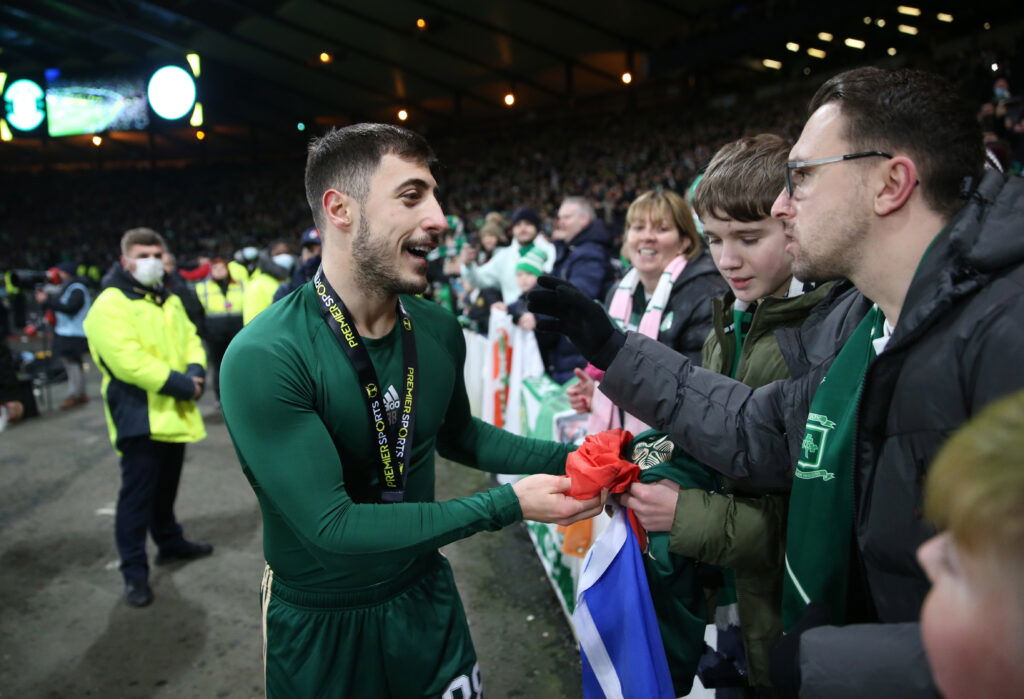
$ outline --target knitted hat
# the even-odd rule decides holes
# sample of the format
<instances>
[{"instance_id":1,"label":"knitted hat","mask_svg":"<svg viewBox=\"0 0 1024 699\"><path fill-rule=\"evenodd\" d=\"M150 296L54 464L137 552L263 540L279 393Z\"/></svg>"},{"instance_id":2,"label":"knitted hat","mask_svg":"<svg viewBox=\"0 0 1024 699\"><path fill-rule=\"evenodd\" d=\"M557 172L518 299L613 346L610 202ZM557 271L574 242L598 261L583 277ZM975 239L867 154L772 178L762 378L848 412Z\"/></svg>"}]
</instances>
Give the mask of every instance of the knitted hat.
<instances>
[{"instance_id":1,"label":"knitted hat","mask_svg":"<svg viewBox=\"0 0 1024 699\"><path fill-rule=\"evenodd\" d=\"M63 261L54 266L59 270L71 275L75 275L77 271L77 265L73 262Z\"/></svg>"},{"instance_id":2,"label":"knitted hat","mask_svg":"<svg viewBox=\"0 0 1024 699\"><path fill-rule=\"evenodd\" d=\"M544 274L543 268L547 258L547 254L542 250L534 247L520 258L516 266L516 271L524 271L535 276L540 276Z\"/></svg>"},{"instance_id":3,"label":"knitted hat","mask_svg":"<svg viewBox=\"0 0 1024 699\"><path fill-rule=\"evenodd\" d=\"M540 216L535 209L524 207L515 211L512 216L511 226L515 226L519 222L525 220L530 222L539 230L541 227L541 221Z\"/></svg>"}]
</instances>

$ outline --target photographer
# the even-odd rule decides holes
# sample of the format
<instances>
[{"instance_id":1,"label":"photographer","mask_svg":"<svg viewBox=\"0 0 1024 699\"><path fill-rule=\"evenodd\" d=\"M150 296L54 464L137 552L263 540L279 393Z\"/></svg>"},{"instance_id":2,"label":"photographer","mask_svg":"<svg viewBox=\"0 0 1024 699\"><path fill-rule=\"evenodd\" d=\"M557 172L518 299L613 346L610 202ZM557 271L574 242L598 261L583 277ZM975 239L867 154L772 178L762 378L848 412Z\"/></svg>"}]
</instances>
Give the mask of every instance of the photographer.
<instances>
[{"instance_id":1,"label":"photographer","mask_svg":"<svg viewBox=\"0 0 1024 699\"><path fill-rule=\"evenodd\" d=\"M55 268L61 284L56 294L50 295L40 288L34 293L42 311L50 310L54 312L56 319L53 354L61 359L68 375L68 393L60 408L66 410L87 403L89 399L86 394L82 358L89 350L83 324L91 304L91 299L84 281L75 275L76 265L71 262L61 262Z\"/></svg>"}]
</instances>

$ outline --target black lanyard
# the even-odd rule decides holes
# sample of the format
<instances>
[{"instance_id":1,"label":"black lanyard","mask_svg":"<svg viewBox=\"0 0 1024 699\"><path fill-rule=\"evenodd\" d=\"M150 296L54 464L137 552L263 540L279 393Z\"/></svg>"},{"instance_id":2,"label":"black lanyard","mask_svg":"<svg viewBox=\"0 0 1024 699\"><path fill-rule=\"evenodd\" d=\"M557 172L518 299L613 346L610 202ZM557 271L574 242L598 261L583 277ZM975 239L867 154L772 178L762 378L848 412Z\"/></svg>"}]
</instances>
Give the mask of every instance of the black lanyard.
<instances>
[{"instance_id":1,"label":"black lanyard","mask_svg":"<svg viewBox=\"0 0 1024 699\"><path fill-rule=\"evenodd\" d=\"M412 322L401 303L397 301L397 312L401 325L404 369L399 418L395 426L389 426L381 390L373 364L364 343L349 321L351 315L340 297L327 280L320 267L313 278L314 288L319 299L324 317L356 372L370 419L371 436L377 448L373 457L378 463L380 501L386 503L403 502L409 463L411 459L416 404L418 363Z\"/></svg>"}]
</instances>

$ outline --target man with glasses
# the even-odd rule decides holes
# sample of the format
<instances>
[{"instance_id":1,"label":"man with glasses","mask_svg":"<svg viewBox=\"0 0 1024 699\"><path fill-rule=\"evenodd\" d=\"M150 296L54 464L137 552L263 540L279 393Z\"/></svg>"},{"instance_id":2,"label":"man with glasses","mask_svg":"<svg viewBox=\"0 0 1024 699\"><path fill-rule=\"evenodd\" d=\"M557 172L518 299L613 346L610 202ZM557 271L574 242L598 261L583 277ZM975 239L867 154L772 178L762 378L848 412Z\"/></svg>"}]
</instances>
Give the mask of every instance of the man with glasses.
<instances>
[{"instance_id":1,"label":"man with glasses","mask_svg":"<svg viewBox=\"0 0 1024 699\"><path fill-rule=\"evenodd\" d=\"M1024 387L1024 364L1013 360L1024 348L1024 182L984 170L983 140L971 110L943 78L919 71L861 68L837 75L821 87L810 104L811 114L787 164L787 186L775 202L772 214L785 223L795 276L808 282L848 278L812 315L797 337L811 362L805 375L755 390L693 365L684 357L635 333L620 334L582 296L560 281L541 278L542 290L531 297L531 310L552 315L592 363L608 370L601 387L619 406L669 435L699 460L729 476L766 487L791 485L783 602L786 635L772 651L772 678L778 692L809 697L933 696L935 692L921 646L918 616L929 585L913 554L934 530L920 515L922 485L934 454L954 430L992 400Z\"/></svg>"}]
</instances>

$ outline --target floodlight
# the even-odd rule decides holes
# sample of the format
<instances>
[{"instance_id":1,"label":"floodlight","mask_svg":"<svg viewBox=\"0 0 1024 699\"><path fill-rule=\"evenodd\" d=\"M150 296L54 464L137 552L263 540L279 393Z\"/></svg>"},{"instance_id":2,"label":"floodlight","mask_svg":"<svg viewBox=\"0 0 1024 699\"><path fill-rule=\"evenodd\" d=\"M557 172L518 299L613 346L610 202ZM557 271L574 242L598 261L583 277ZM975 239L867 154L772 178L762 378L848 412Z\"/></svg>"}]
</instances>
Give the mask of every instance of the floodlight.
<instances>
[{"instance_id":1,"label":"floodlight","mask_svg":"<svg viewBox=\"0 0 1024 699\"><path fill-rule=\"evenodd\" d=\"M30 131L36 129L43 121L45 117L44 102L44 90L35 82L28 79L20 79L11 83L4 94L4 98L6 110L6 118L10 126L20 131Z\"/></svg>"},{"instance_id":2,"label":"floodlight","mask_svg":"<svg viewBox=\"0 0 1024 699\"><path fill-rule=\"evenodd\" d=\"M148 85L147 92L150 106L157 115L168 120L178 119L188 114L195 104L196 100L196 89L194 80L188 72L180 67L172 65L159 68L152 76Z\"/></svg>"}]
</instances>

